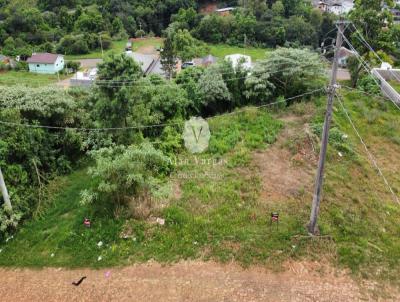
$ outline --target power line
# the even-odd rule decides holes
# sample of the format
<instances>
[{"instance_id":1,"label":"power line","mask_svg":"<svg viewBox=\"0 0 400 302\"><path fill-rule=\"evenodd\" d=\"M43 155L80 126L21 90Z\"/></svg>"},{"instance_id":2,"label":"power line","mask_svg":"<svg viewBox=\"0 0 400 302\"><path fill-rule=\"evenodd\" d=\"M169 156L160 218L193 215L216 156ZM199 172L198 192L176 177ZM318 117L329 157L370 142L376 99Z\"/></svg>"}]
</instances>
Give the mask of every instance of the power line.
<instances>
[{"instance_id":1,"label":"power line","mask_svg":"<svg viewBox=\"0 0 400 302\"><path fill-rule=\"evenodd\" d=\"M357 34L356 35L357 39L363 44L366 45L368 49L372 52L381 63L385 63L384 62L382 59L372 47L366 40L357 28L353 22L352 24ZM390 68L389 71L396 79L400 81L400 79Z\"/></svg>"},{"instance_id":2,"label":"power line","mask_svg":"<svg viewBox=\"0 0 400 302\"><path fill-rule=\"evenodd\" d=\"M164 126L181 125L183 122L167 123L140 126L120 127L98 128L90 128L68 127L51 126L43 125L28 124L16 123L12 122L0 121L0 125L1 124L8 126L18 127L33 128L49 129L56 130L71 130L91 132L115 131L122 130L134 130L144 129L166 127ZM271 106L282 103L286 103L288 101L300 98L304 96L311 95L323 90L326 88L320 88L282 100L254 107L244 108L231 112L225 113L211 117L207 118L208 120L210 119L217 118L223 116L237 114L249 110L253 108L258 109Z\"/></svg>"},{"instance_id":3,"label":"power line","mask_svg":"<svg viewBox=\"0 0 400 302\"><path fill-rule=\"evenodd\" d=\"M357 129L342 101L340 96L336 93L336 98L337 98L342 108L342 109L351 125L356 134L363 146L371 162L378 172L379 174L382 178L385 184L388 188L394 199L399 205L400 203L400 202L397 196L386 178L383 173L377 162L377 161L373 155L369 150L364 140Z\"/></svg>"}]
</instances>

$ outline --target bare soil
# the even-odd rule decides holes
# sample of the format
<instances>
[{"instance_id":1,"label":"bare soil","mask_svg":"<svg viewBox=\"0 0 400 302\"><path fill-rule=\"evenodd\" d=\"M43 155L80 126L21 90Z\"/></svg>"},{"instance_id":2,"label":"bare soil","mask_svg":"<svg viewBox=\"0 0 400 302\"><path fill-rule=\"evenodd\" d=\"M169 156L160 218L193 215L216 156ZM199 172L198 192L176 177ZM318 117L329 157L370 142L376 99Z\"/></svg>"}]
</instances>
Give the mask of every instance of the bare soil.
<instances>
[{"instance_id":1,"label":"bare soil","mask_svg":"<svg viewBox=\"0 0 400 302\"><path fill-rule=\"evenodd\" d=\"M311 191L315 173L315 168L317 160L316 147L310 135L310 131L308 125L304 119L293 115L286 115L280 119L285 122L285 127L278 139L276 143L271 146L265 151L260 151L254 154L254 164L258 167L262 182L261 200L279 201L289 197L294 197L304 191ZM290 151L288 145L292 146Z\"/></svg>"},{"instance_id":2,"label":"bare soil","mask_svg":"<svg viewBox=\"0 0 400 302\"><path fill-rule=\"evenodd\" d=\"M20 269L16 270L0 269L0 296L2 302L27 301L59 301L164 301L289 301L293 302L316 301L398 301L399 296L391 298L376 298L371 292L376 286L370 284L368 290L360 286L346 274L317 263L297 262L287 263L285 272L272 272L259 267L255 268L244 269L234 264L219 264L212 262L195 262L191 261L165 266L156 263L148 263L122 268L95 270L86 269L72 270L51 268L39 270ZM78 286L71 285L73 281L77 281L84 276L88 277Z\"/></svg>"}]
</instances>

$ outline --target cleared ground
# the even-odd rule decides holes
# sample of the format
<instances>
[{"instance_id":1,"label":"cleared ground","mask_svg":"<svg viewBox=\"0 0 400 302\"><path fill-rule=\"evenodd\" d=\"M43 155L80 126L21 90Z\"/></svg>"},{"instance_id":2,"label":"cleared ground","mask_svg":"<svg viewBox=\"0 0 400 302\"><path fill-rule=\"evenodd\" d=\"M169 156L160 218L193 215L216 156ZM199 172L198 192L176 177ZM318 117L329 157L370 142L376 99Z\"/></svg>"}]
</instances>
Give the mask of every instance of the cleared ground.
<instances>
[{"instance_id":1,"label":"cleared ground","mask_svg":"<svg viewBox=\"0 0 400 302\"><path fill-rule=\"evenodd\" d=\"M81 270L47 269L37 271L27 270L0 270L0 294L2 302L27 301L31 302L40 301L134 301L162 302L175 301L285 301L296 302L317 301L321 302L336 301L398 301L400 296L392 291L391 295L384 298L378 298L373 294L378 289L374 283L359 285L344 273L316 263L308 262L292 262L286 264L286 270L281 272L273 272L260 268L243 269L233 264L224 265L211 262L181 262L177 264L164 266L153 263L132 266L120 269L119 268L96 270L85 269ZM84 276L88 277L78 286L71 285L73 281L77 281Z\"/></svg>"}]
</instances>

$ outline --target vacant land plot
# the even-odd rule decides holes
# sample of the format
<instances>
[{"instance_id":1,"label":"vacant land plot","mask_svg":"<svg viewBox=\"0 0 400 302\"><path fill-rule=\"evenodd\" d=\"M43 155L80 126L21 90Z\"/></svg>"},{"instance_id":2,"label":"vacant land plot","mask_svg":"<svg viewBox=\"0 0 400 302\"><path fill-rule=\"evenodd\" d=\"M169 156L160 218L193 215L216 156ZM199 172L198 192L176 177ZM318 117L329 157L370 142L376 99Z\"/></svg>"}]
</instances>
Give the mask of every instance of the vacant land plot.
<instances>
[{"instance_id":1,"label":"vacant land plot","mask_svg":"<svg viewBox=\"0 0 400 302\"><path fill-rule=\"evenodd\" d=\"M57 83L59 79L62 80L66 78L66 76L62 75L59 76L50 74L41 74L31 73L27 71L9 71L0 73L0 85L12 86L15 85L25 85L31 87L37 87Z\"/></svg>"},{"instance_id":2,"label":"vacant land plot","mask_svg":"<svg viewBox=\"0 0 400 302\"><path fill-rule=\"evenodd\" d=\"M216 57L220 58L224 58L226 55L237 54L243 54L251 56L251 57L253 61L265 58L269 50L264 48L260 48L248 47L244 48L242 47L232 46L224 44L219 44L215 45L213 44L209 44L211 54Z\"/></svg>"},{"instance_id":3,"label":"vacant land plot","mask_svg":"<svg viewBox=\"0 0 400 302\"><path fill-rule=\"evenodd\" d=\"M248 108L243 112L208 119L212 134L208 152L197 156L183 152L176 155L175 171L170 178L172 193L169 199L162 200L163 207L143 219L131 219L108 202L85 206L80 204L80 192L94 184L84 168L53 182L59 188L40 217L27 222L14 237L0 244L1 253L0 266L25 267L87 267L100 268L146 262L152 260L162 263L174 262L184 259L214 260L218 262L235 262L245 266L254 265L277 269L281 269L287 261L308 260L325 261L336 267L348 268L354 276L371 278L385 284L389 281L397 285L400 268L400 237L398 225L400 210L382 179L372 167L364 150L341 108L336 102L328 152L324 193L319 224L322 238L309 238L305 226L309 218L314 176L325 107L325 96L294 105L269 114L263 109ZM400 164L397 159L400 149L398 111L390 102L373 99L360 93L342 90L342 96L350 115L394 190L400 192ZM271 223L270 212L280 212L280 225ZM88 216L92 222L92 228L85 228L82 221ZM164 218L165 224L158 223L157 218Z\"/></svg>"}]
</instances>

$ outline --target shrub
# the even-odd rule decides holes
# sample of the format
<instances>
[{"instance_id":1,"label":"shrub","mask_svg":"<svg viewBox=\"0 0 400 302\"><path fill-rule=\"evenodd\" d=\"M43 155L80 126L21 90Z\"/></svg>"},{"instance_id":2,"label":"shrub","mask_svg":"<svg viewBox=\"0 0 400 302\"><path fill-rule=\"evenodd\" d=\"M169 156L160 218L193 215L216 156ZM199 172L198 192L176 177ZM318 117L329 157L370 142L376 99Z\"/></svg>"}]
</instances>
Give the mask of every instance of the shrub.
<instances>
[{"instance_id":1,"label":"shrub","mask_svg":"<svg viewBox=\"0 0 400 302\"><path fill-rule=\"evenodd\" d=\"M13 232L17 228L18 224L21 219L22 215L20 212L11 210L10 208L6 207L4 205L0 207L0 238L8 235Z\"/></svg>"},{"instance_id":2,"label":"shrub","mask_svg":"<svg viewBox=\"0 0 400 302\"><path fill-rule=\"evenodd\" d=\"M149 143L144 143L138 146L121 146L105 148L92 152L92 156L96 162L95 166L89 169L89 174L93 179L98 180L98 184L94 187L81 192L81 203L86 204L107 199L119 205L123 204L127 204L133 200L137 202L146 201L150 198L157 196L159 192L163 190L163 179L170 171L170 164L169 160L162 152L157 150Z\"/></svg>"}]
</instances>

